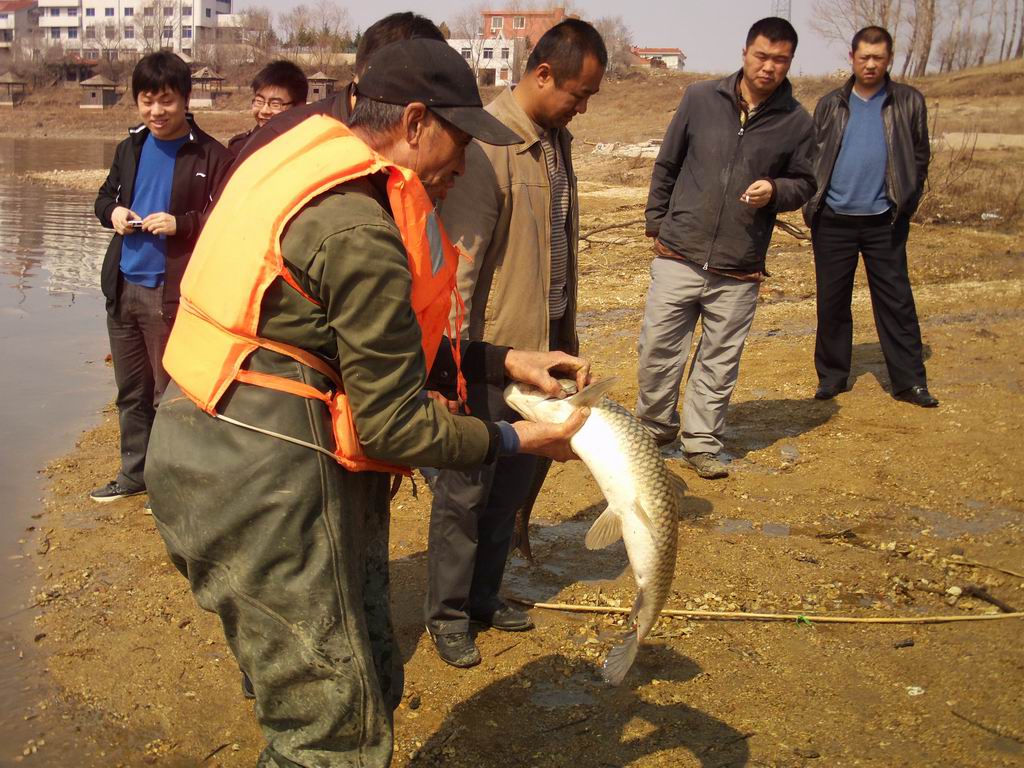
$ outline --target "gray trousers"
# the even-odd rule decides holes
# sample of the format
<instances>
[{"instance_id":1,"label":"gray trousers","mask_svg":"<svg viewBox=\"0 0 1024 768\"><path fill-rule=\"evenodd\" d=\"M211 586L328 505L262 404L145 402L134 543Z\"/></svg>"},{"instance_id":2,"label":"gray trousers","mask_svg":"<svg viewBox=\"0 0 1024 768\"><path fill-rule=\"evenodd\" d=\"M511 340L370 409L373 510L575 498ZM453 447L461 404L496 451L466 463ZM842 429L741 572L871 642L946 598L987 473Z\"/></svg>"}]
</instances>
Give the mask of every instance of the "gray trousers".
<instances>
[{"instance_id":1,"label":"gray trousers","mask_svg":"<svg viewBox=\"0 0 1024 768\"><path fill-rule=\"evenodd\" d=\"M651 265L651 279L639 342L637 416L661 444L671 442L680 432L680 421L677 409L682 376L698 318L702 326L702 334L691 365L685 394L681 443L684 453L720 453L726 410L737 380L742 350L755 313L759 285L711 273L686 260L657 257Z\"/></svg>"},{"instance_id":2,"label":"gray trousers","mask_svg":"<svg viewBox=\"0 0 1024 768\"><path fill-rule=\"evenodd\" d=\"M116 482L128 488L144 488L144 471L147 449L156 409L169 380L162 364L162 359L174 318L165 318L163 310L163 287L149 288L120 279L115 314L106 316L117 394L116 402L119 418L121 469Z\"/></svg>"}]
</instances>

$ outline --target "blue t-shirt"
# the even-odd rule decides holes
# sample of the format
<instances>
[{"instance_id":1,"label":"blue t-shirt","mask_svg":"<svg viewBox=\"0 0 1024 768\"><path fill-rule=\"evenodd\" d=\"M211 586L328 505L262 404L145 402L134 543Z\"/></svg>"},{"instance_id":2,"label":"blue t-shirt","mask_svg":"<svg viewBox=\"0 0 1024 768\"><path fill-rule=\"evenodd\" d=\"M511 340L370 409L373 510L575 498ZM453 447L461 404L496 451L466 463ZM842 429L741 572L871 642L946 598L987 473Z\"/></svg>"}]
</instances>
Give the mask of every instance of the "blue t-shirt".
<instances>
[{"instance_id":1,"label":"blue t-shirt","mask_svg":"<svg viewBox=\"0 0 1024 768\"><path fill-rule=\"evenodd\" d=\"M133 198L130 202L130 209L141 218L155 212L167 212L169 207L177 151L187 140L187 135L175 140L160 140L149 134L144 143L135 180ZM157 236L140 230L124 236L119 267L126 281L148 287L156 287L162 284L165 270L166 256L166 236Z\"/></svg>"},{"instance_id":2,"label":"blue t-shirt","mask_svg":"<svg viewBox=\"0 0 1024 768\"><path fill-rule=\"evenodd\" d=\"M888 89L882 88L866 101L852 90L849 101L850 114L825 201L836 212L851 215L877 215L892 207L886 193L887 148L882 117L882 107Z\"/></svg>"}]
</instances>

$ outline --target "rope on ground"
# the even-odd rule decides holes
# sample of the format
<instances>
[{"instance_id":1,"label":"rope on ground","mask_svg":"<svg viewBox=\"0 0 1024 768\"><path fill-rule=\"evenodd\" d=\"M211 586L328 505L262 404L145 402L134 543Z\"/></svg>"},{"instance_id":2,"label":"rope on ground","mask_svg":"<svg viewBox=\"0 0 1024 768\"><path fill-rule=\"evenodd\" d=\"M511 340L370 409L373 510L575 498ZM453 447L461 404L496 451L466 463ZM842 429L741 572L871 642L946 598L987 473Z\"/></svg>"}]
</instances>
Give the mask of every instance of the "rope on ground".
<instances>
[{"instance_id":1,"label":"rope on ground","mask_svg":"<svg viewBox=\"0 0 1024 768\"><path fill-rule=\"evenodd\" d=\"M1020 618L1024 618L1024 611L1011 613L959 615L902 617L859 617L807 614L781 614L669 609L664 609L660 612L661 616L714 620L753 621L793 621L799 623L887 624L931 624L970 621L982 621ZM612 606L597 606L536 602L509 596L510 600L532 608L573 612L629 614L632 609Z\"/></svg>"}]
</instances>

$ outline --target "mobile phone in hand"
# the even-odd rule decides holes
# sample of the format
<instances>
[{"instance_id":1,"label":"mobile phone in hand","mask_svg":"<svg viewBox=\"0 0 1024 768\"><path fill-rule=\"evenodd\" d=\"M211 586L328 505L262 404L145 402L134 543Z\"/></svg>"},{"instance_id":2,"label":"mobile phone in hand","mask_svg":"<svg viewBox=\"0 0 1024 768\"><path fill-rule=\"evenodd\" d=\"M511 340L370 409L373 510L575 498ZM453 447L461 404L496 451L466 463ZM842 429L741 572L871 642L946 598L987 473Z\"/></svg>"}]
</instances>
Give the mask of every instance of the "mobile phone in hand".
<instances>
[{"instance_id":1,"label":"mobile phone in hand","mask_svg":"<svg viewBox=\"0 0 1024 768\"><path fill-rule=\"evenodd\" d=\"M141 219L135 219L127 222L128 226L134 229L141 229L143 222Z\"/></svg>"}]
</instances>

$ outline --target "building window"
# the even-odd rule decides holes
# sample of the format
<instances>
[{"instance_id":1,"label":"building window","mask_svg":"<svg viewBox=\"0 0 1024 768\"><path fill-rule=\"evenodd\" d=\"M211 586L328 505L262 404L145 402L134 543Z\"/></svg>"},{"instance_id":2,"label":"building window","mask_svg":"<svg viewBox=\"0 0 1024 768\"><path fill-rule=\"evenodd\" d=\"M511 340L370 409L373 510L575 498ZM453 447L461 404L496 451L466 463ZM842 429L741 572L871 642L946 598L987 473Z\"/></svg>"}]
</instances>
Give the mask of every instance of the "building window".
<instances>
[{"instance_id":1,"label":"building window","mask_svg":"<svg viewBox=\"0 0 1024 768\"><path fill-rule=\"evenodd\" d=\"M205 11L205 15L208 19L212 17L212 12L210 8L206 8Z\"/></svg>"},{"instance_id":2,"label":"building window","mask_svg":"<svg viewBox=\"0 0 1024 768\"><path fill-rule=\"evenodd\" d=\"M500 78L503 80L508 80L509 76L509 69L504 67L500 71Z\"/></svg>"},{"instance_id":3,"label":"building window","mask_svg":"<svg viewBox=\"0 0 1024 768\"><path fill-rule=\"evenodd\" d=\"M526 26L525 21L525 17L521 16L513 16L513 29L525 29Z\"/></svg>"},{"instance_id":4,"label":"building window","mask_svg":"<svg viewBox=\"0 0 1024 768\"><path fill-rule=\"evenodd\" d=\"M69 27L67 31L67 35L68 39L78 39L78 29L75 27Z\"/></svg>"},{"instance_id":5,"label":"building window","mask_svg":"<svg viewBox=\"0 0 1024 768\"><path fill-rule=\"evenodd\" d=\"M461 54L464 59L470 60L472 54L471 49L467 47L463 47L460 51Z\"/></svg>"},{"instance_id":6,"label":"building window","mask_svg":"<svg viewBox=\"0 0 1024 768\"><path fill-rule=\"evenodd\" d=\"M51 30L51 39L60 39L60 27L52 27Z\"/></svg>"},{"instance_id":7,"label":"building window","mask_svg":"<svg viewBox=\"0 0 1024 768\"><path fill-rule=\"evenodd\" d=\"M115 9L112 7L108 7L104 9L105 13L104 12L105 17L113 17L115 14Z\"/></svg>"},{"instance_id":8,"label":"building window","mask_svg":"<svg viewBox=\"0 0 1024 768\"><path fill-rule=\"evenodd\" d=\"M163 27L163 38L169 39L173 37L173 27L169 25Z\"/></svg>"},{"instance_id":9,"label":"building window","mask_svg":"<svg viewBox=\"0 0 1024 768\"><path fill-rule=\"evenodd\" d=\"M67 9L68 13L67 15L70 17L77 17L78 15L78 8L74 7L72 7Z\"/></svg>"},{"instance_id":10,"label":"building window","mask_svg":"<svg viewBox=\"0 0 1024 768\"><path fill-rule=\"evenodd\" d=\"M95 9L93 8L86 8L85 13L86 17L94 17L95 15Z\"/></svg>"},{"instance_id":11,"label":"building window","mask_svg":"<svg viewBox=\"0 0 1024 768\"><path fill-rule=\"evenodd\" d=\"M510 49L506 47L505 47L501 49L501 59L505 60L509 59Z\"/></svg>"},{"instance_id":12,"label":"building window","mask_svg":"<svg viewBox=\"0 0 1024 768\"><path fill-rule=\"evenodd\" d=\"M146 6L144 9L144 16L149 17L154 16L155 11L152 6Z\"/></svg>"},{"instance_id":13,"label":"building window","mask_svg":"<svg viewBox=\"0 0 1024 768\"><path fill-rule=\"evenodd\" d=\"M483 51L483 59L488 60L493 59L493 55L494 51L490 48L485 48Z\"/></svg>"},{"instance_id":14,"label":"building window","mask_svg":"<svg viewBox=\"0 0 1024 768\"><path fill-rule=\"evenodd\" d=\"M134 39L135 35L134 26L132 25L125 25L124 30L124 35L125 39Z\"/></svg>"},{"instance_id":15,"label":"building window","mask_svg":"<svg viewBox=\"0 0 1024 768\"><path fill-rule=\"evenodd\" d=\"M154 32L153 26L148 25L143 27L143 34L145 39L151 39L153 36L153 30Z\"/></svg>"},{"instance_id":16,"label":"building window","mask_svg":"<svg viewBox=\"0 0 1024 768\"><path fill-rule=\"evenodd\" d=\"M174 12L174 8L170 6L165 6L163 9L163 16L168 17L173 16Z\"/></svg>"},{"instance_id":17,"label":"building window","mask_svg":"<svg viewBox=\"0 0 1024 768\"><path fill-rule=\"evenodd\" d=\"M192 6L182 6L181 15L189 17L192 16Z\"/></svg>"},{"instance_id":18,"label":"building window","mask_svg":"<svg viewBox=\"0 0 1024 768\"><path fill-rule=\"evenodd\" d=\"M188 39L192 38L193 31L191 27L185 27L182 31L182 37Z\"/></svg>"},{"instance_id":19,"label":"building window","mask_svg":"<svg viewBox=\"0 0 1024 768\"><path fill-rule=\"evenodd\" d=\"M130 7L126 7L123 9L123 13L125 17L132 17L134 14L134 9Z\"/></svg>"},{"instance_id":20,"label":"building window","mask_svg":"<svg viewBox=\"0 0 1024 768\"><path fill-rule=\"evenodd\" d=\"M52 17L59 17L60 15L60 9L58 8L51 8L50 11L49 15Z\"/></svg>"},{"instance_id":21,"label":"building window","mask_svg":"<svg viewBox=\"0 0 1024 768\"><path fill-rule=\"evenodd\" d=\"M104 35L106 39L111 40L116 38L117 32L116 26L112 24L107 24L109 25L105 25L104 31Z\"/></svg>"},{"instance_id":22,"label":"building window","mask_svg":"<svg viewBox=\"0 0 1024 768\"><path fill-rule=\"evenodd\" d=\"M96 39L96 31L94 26L87 26L85 29L85 39Z\"/></svg>"},{"instance_id":23,"label":"building window","mask_svg":"<svg viewBox=\"0 0 1024 768\"><path fill-rule=\"evenodd\" d=\"M8 14L6 13L0 13L0 20L5 20L8 18Z\"/></svg>"},{"instance_id":24,"label":"building window","mask_svg":"<svg viewBox=\"0 0 1024 768\"><path fill-rule=\"evenodd\" d=\"M502 29L503 25L503 17L497 16L491 18L491 30L498 30Z\"/></svg>"},{"instance_id":25,"label":"building window","mask_svg":"<svg viewBox=\"0 0 1024 768\"><path fill-rule=\"evenodd\" d=\"M190 48L182 48L182 53L187 56L191 56L192 54L192 49Z\"/></svg>"}]
</instances>

